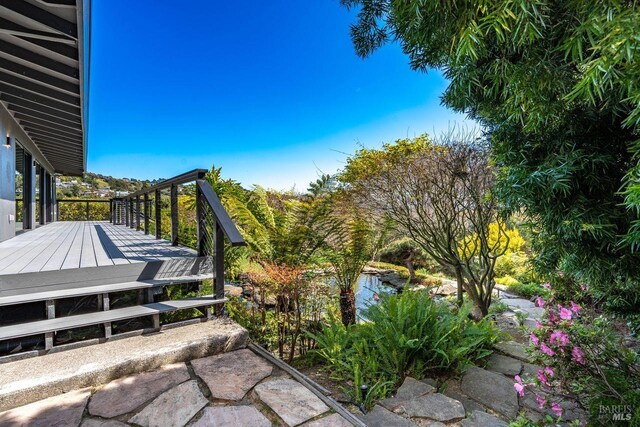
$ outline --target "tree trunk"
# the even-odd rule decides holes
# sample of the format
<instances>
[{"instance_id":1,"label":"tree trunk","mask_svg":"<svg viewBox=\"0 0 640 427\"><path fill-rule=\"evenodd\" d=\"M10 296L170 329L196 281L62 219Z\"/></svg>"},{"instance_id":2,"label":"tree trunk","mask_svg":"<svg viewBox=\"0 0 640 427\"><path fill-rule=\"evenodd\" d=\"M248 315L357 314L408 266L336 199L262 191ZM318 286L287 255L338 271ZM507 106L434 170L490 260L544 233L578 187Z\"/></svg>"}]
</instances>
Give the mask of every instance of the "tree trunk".
<instances>
[{"instance_id":1,"label":"tree trunk","mask_svg":"<svg viewBox=\"0 0 640 427\"><path fill-rule=\"evenodd\" d=\"M341 289L340 294L340 306L342 321L345 326L351 325L356 323L356 313L355 294L353 288L348 288L346 289Z\"/></svg>"},{"instance_id":2,"label":"tree trunk","mask_svg":"<svg viewBox=\"0 0 640 427\"><path fill-rule=\"evenodd\" d=\"M416 277L414 265L413 261L414 259L414 254L411 252L407 258L405 259L405 263L407 270L408 268L409 275L409 279L410 283L415 283L416 281Z\"/></svg>"},{"instance_id":3,"label":"tree trunk","mask_svg":"<svg viewBox=\"0 0 640 427\"><path fill-rule=\"evenodd\" d=\"M457 304L460 308L463 304L463 287L464 279L461 271L459 267L456 267L455 270L457 286Z\"/></svg>"}]
</instances>

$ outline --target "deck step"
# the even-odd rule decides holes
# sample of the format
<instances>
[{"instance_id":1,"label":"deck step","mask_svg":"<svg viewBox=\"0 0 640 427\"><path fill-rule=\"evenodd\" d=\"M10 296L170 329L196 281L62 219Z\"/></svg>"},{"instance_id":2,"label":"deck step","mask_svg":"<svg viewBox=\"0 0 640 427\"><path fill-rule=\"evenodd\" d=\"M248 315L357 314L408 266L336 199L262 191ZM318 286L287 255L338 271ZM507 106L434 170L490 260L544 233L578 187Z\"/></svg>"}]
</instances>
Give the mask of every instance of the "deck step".
<instances>
[{"instance_id":1,"label":"deck step","mask_svg":"<svg viewBox=\"0 0 640 427\"><path fill-rule=\"evenodd\" d=\"M227 299L216 299L211 295L200 297L154 303L118 309L64 317L0 327L0 340L4 340L23 337L76 328L106 323L139 317L150 316L178 310L208 306L224 303Z\"/></svg>"},{"instance_id":2,"label":"deck step","mask_svg":"<svg viewBox=\"0 0 640 427\"><path fill-rule=\"evenodd\" d=\"M95 295L139 289L146 289L176 284L196 282L212 278L212 274L200 274L167 279L159 279L132 281L121 283L97 285L91 285L83 287L78 285L68 289L48 290L50 287L46 287L33 288L23 294L4 296L0 293L0 306L28 303L33 302L91 295Z\"/></svg>"}]
</instances>

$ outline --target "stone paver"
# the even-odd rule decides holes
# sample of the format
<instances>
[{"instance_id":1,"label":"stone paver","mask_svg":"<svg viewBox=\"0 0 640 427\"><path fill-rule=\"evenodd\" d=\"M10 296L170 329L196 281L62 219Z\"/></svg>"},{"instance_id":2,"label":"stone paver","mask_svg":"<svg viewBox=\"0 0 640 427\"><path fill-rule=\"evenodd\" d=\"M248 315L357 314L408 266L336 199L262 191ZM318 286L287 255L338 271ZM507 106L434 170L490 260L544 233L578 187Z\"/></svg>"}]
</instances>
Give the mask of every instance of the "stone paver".
<instances>
[{"instance_id":1,"label":"stone paver","mask_svg":"<svg viewBox=\"0 0 640 427\"><path fill-rule=\"evenodd\" d=\"M461 391L466 395L500 414L512 419L516 417L518 412L518 402L517 395L513 386L514 382L501 374L470 366L463 378L461 384Z\"/></svg>"},{"instance_id":2,"label":"stone paver","mask_svg":"<svg viewBox=\"0 0 640 427\"><path fill-rule=\"evenodd\" d=\"M229 353L226 353L194 360L191 361L194 371L208 386L214 398L228 400L240 400L257 383L271 374L273 366L247 348Z\"/></svg>"},{"instance_id":3,"label":"stone paver","mask_svg":"<svg viewBox=\"0 0 640 427\"><path fill-rule=\"evenodd\" d=\"M487 369L496 372L502 373L506 375L512 376L519 375L522 369L523 365L521 361L517 359L499 354L494 353L490 357L487 364Z\"/></svg>"},{"instance_id":4,"label":"stone paver","mask_svg":"<svg viewBox=\"0 0 640 427\"><path fill-rule=\"evenodd\" d=\"M415 379L411 377L406 377L403 383L396 393L396 398L401 399L409 399L421 396L425 394L431 393L435 391L434 387L424 382Z\"/></svg>"},{"instance_id":5,"label":"stone paver","mask_svg":"<svg viewBox=\"0 0 640 427\"><path fill-rule=\"evenodd\" d=\"M465 417L465 411L463 405L458 401L439 393L435 393L422 396L406 401L400 408L408 417L423 418L427 418L436 421L446 422L451 421Z\"/></svg>"},{"instance_id":6,"label":"stone paver","mask_svg":"<svg viewBox=\"0 0 640 427\"><path fill-rule=\"evenodd\" d=\"M330 410L322 401L309 390L296 381L291 379L282 378L265 382L258 385L254 389L260 400L269 406L284 422L290 426L295 426Z\"/></svg>"},{"instance_id":7,"label":"stone paver","mask_svg":"<svg viewBox=\"0 0 640 427\"><path fill-rule=\"evenodd\" d=\"M263 427L271 427L271 421L261 413L253 405L246 405L242 406L225 406L209 407L205 409L201 418L191 426L193 427L217 427L240 426Z\"/></svg>"},{"instance_id":8,"label":"stone paver","mask_svg":"<svg viewBox=\"0 0 640 427\"><path fill-rule=\"evenodd\" d=\"M22 426L37 427L48 427L52 426L61 427L75 427L79 425L87 402L90 395L90 389L82 389L73 391L36 402L0 413L0 425L4 427Z\"/></svg>"},{"instance_id":9,"label":"stone paver","mask_svg":"<svg viewBox=\"0 0 640 427\"><path fill-rule=\"evenodd\" d=\"M505 354L525 362L529 362L530 357L525 350L526 346L517 342L513 341L505 341L494 345L495 348Z\"/></svg>"},{"instance_id":10,"label":"stone paver","mask_svg":"<svg viewBox=\"0 0 640 427\"><path fill-rule=\"evenodd\" d=\"M392 412L376 404L373 409L362 418L363 422L369 427L414 427L417 425L411 421Z\"/></svg>"},{"instance_id":11,"label":"stone paver","mask_svg":"<svg viewBox=\"0 0 640 427\"><path fill-rule=\"evenodd\" d=\"M86 418L82 423L80 427L128 427L128 424L123 423L115 420L108 420L100 419Z\"/></svg>"},{"instance_id":12,"label":"stone paver","mask_svg":"<svg viewBox=\"0 0 640 427\"><path fill-rule=\"evenodd\" d=\"M310 421L302 425L302 427L352 427L352 424L345 419L337 413L334 413L316 420Z\"/></svg>"},{"instance_id":13,"label":"stone paver","mask_svg":"<svg viewBox=\"0 0 640 427\"><path fill-rule=\"evenodd\" d=\"M139 413L130 419L128 422L138 424L144 427L184 426L197 412L210 402L201 393L195 380L192 380L181 384L165 392L155 399Z\"/></svg>"},{"instance_id":14,"label":"stone paver","mask_svg":"<svg viewBox=\"0 0 640 427\"><path fill-rule=\"evenodd\" d=\"M106 385L93 395L89 404L89 410L90 414L106 418L111 418L131 412L146 402L153 399L165 391L190 379L189 373L184 363L165 365L159 370L114 380Z\"/></svg>"},{"instance_id":15,"label":"stone paver","mask_svg":"<svg viewBox=\"0 0 640 427\"><path fill-rule=\"evenodd\" d=\"M535 303L529 300L520 298L506 298L508 299L503 299L502 302L506 304L508 306L513 309L515 308L524 309L529 308L533 308L535 307Z\"/></svg>"},{"instance_id":16,"label":"stone paver","mask_svg":"<svg viewBox=\"0 0 640 427\"><path fill-rule=\"evenodd\" d=\"M463 427L507 427L508 425L506 422L490 414L480 411L473 411L471 415L467 418L461 421L460 425Z\"/></svg>"},{"instance_id":17,"label":"stone paver","mask_svg":"<svg viewBox=\"0 0 640 427\"><path fill-rule=\"evenodd\" d=\"M443 394L454 399L458 401L462 404L464 408L466 413L469 414L476 410L484 412L486 408L479 403L473 400L461 393L459 389L460 385L459 383L454 383L451 381L447 383L447 387Z\"/></svg>"}]
</instances>

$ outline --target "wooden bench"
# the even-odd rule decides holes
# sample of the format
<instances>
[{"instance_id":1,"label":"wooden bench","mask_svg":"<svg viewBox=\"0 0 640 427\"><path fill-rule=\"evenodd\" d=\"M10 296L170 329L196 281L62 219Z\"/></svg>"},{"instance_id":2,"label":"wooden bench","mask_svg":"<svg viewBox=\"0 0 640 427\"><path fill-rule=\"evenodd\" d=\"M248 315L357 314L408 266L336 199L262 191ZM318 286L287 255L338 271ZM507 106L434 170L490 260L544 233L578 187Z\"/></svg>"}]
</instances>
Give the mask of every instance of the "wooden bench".
<instances>
[{"instance_id":1,"label":"wooden bench","mask_svg":"<svg viewBox=\"0 0 640 427\"><path fill-rule=\"evenodd\" d=\"M53 300L91 295L99 295L130 290L156 288L176 284L196 282L212 278L210 274L203 274L204 275L181 276L183 277L168 279L158 279L131 281L120 283L110 284L79 286L67 289L62 289L50 290L51 286L44 286L28 289L19 294L4 296L5 293L0 292L0 306L20 304L41 301Z\"/></svg>"},{"instance_id":2,"label":"wooden bench","mask_svg":"<svg viewBox=\"0 0 640 427\"><path fill-rule=\"evenodd\" d=\"M205 307L226 303L227 299L216 299L211 295L199 297L153 303L112 310L108 310L78 315L69 316L0 327L0 340L5 340L41 334L45 334L45 348L50 349L53 345L53 333L57 331L72 329L80 327L103 324L105 325L105 337L109 338L111 334L111 322L128 319L147 316L154 316L154 328L159 328L159 314L192 308Z\"/></svg>"}]
</instances>

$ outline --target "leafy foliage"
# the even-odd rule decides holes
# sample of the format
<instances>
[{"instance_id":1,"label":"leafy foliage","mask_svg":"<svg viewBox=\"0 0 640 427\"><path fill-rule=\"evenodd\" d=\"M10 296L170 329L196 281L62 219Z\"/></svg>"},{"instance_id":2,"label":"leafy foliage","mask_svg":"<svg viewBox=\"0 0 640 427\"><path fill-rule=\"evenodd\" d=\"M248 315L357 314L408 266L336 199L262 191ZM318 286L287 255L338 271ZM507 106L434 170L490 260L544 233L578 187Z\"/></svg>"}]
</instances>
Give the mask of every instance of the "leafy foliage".
<instances>
[{"instance_id":1,"label":"leafy foliage","mask_svg":"<svg viewBox=\"0 0 640 427\"><path fill-rule=\"evenodd\" d=\"M334 319L329 321L319 334L311 334L319 346L313 353L326 364L332 376L338 380L349 380L353 387L345 391L356 401L366 403L385 397L409 375L420 379L429 373L453 369L462 369L470 362L489 355L492 344L498 339L498 333L487 319L477 323L468 319L468 307L457 312L452 312L444 305L437 305L427 292L407 292L397 295L383 296L378 303L367 308L364 314L369 322L346 326ZM359 385L369 385L369 400L363 402Z\"/></svg>"},{"instance_id":2,"label":"leafy foliage","mask_svg":"<svg viewBox=\"0 0 640 427\"><path fill-rule=\"evenodd\" d=\"M365 57L389 40L399 41L414 69L426 71L429 67L443 70L450 83L443 96L444 104L481 122L491 136L494 158L499 174L500 197L510 213L523 211L532 222L537 265L542 271L552 272L558 269L575 273L578 280L589 282L596 299L617 313L636 313L640 307L640 256L636 250L640 242L640 68L637 61L640 48L640 6L637 2L588 0L557 2L541 0L507 0L455 2L431 2L419 0L341 0L344 6L358 9L358 18L351 31L357 54Z\"/></svg>"}]
</instances>

